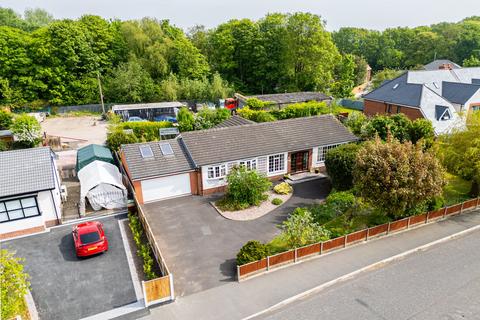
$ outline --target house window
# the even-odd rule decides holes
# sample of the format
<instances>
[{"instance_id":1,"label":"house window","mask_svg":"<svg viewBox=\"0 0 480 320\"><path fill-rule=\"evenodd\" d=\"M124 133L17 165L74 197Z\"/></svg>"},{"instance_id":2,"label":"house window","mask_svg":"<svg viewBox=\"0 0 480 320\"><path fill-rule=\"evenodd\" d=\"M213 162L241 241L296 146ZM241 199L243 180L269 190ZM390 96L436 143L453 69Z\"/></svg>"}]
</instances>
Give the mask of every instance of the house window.
<instances>
[{"instance_id":1,"label":"house window","mask_svg":"<svg viewBox=\"0 0 480 320\"><path fill-rule=\"evenodd\" d=\"M226 176L226 166L224 163L223 165L213 166L207 168L208 177L209 179L213 179L222 178Z\"/></svg>"},{"instance_id":2,"label":"house window","mask_svg":"<svg viewBox=\"0 0 480 320\"><path fill-rule=\"evenodd\" d=\"M9 201L0 201L0 223L5 222L27 218L40 215L37 202L36 197L26 197L26 198L7 200Z\"/></svg>"},{"instance_id":3,"label":"house window","mask_svg":"<svg viewBox=\"0 0 480 320\"><path fill-rule=\"evenodd\" d=\"M256 170L257 168L257 160L255 159L249 159L251 160L247 160L241 161L239 162L240 166L244 166L249 170Z\"/></svg>"},{"instance_id":4,"label":"house window","mask_svg":"<svg viewBox=\"0 0 480 320\"><path fill-rule=\"evenodd\" d=\"M341 145L342 144L336 144L332 145L324 146L318 148L317 158L317 162L324 162L325 160L326 155L328 151L337 147Z\"/></svg>"},{"instance_id":5,"label":"house window","mask_svg":"<svg viewBox=\"0 0 480 320\"><path fill-rule=\"evenodd\" d=\"M271 173L283 171L285 170L285 155L283 154L276 154L278 155L273 155L269 156L268 172Z\"/></svg>"},{"instance_id":6,"label":"house window","mask_svg":"<svg viewBox=\"0 0 480 320\"><path fill-rule=\"evenodd\" d=\"M480 106L472 106L472 111L475 112L480 111Z\"/></svg>"}]
</instances>

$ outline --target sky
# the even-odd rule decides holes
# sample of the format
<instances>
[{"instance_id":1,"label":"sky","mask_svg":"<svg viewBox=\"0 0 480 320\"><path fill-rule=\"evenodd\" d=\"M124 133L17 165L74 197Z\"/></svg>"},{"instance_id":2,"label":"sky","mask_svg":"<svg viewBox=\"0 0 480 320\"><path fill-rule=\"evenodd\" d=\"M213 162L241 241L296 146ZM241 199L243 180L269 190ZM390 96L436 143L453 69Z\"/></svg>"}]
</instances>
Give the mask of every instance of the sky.
<instances>
[{"instance_id":1,"label":"sky","mask_svg":"<svg viewBox=\"0 0 480 320\"><path fill-rule=\"evenodd\" d=\"M327 21L327 30L336 30L343 26L350 26L381 30L389 27L429 25L440 22L455 22L472 15L480 15L480 0L328 0L175 0L4 0L0 0L0 7L10 7L21 14L26 8L42 8L53 14L55 18L76 18L84 14L95 14L107 18L117 18L122 20L142 18L146 16L169 20L174 24L186 30L191 27L198 24L213 27L230 19L241 18L259 19L269 12L309 12L320 15Z\"/></svg>"}]
</instances>

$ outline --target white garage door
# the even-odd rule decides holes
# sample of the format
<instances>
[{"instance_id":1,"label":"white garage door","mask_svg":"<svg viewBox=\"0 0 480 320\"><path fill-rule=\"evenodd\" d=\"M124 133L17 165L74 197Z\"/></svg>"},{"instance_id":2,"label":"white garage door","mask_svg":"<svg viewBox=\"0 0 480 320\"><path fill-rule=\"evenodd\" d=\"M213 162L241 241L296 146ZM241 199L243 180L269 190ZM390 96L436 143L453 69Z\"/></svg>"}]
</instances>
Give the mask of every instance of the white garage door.
<instances>
[{"instance_id":1,"label":"white garage door","mask_svg":"<svg viewBox=\"0 0 480 320\"><path fill-rule=\"evenodd\" d=\"M155 201L178 196L191 194L190 180L188 172L187 174L176 175L141 181L143 197L144 202Z\"/></svg>"}]
</instances>

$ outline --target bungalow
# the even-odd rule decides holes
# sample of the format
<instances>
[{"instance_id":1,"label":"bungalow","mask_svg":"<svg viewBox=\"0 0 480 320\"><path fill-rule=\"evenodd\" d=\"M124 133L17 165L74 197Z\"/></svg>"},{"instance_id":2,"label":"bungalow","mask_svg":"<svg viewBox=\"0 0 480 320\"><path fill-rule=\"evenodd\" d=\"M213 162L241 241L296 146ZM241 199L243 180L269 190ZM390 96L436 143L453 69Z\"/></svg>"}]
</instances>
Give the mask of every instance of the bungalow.
<instances>
[{"instance_id":1,"label":"bungalow","mask_svg":"<svg viewBox=\"0 0 480 320\"><path fill-rule=\"evenodd\" d=\"M0 152L0 239L3 239L26 234L43 231L46 227L50 227L59 223L61 218L60 181L56 165L55 155L48 146L39 148L27 149Z\"/></svg>"},{"instance_id":2,"label":"bungalow","mask_svg":"<svg viewBox=\"0 0 480 320\"><path fill-rule=\"evenodd\" d=\"M127 173L132 182L140 203L155 201L185 195L206 195L224 190L226 185L226 175L235 165L242 165L263 173L272 180L279 180L286 174L293 174L317 169L324 170L325 155L327 151L339 145L358 140L333 115L318 116L263 123L254 123L239 121L230 121L226 126L205 130L186 132L173 139L156 142L123 145L120 152L120 158Z\"/></svg>"},{"instance_id":3,"label":"bungalow","mask_svg":"<svg viewBox=\"0 0 480 320\"><path fill-rule=\"evenodd\" d=\"M480 67L472 68L463 68L449 67L433 70L409 71L394 79L386 82L381 86L364 96L364 111L366 115L403 113L411 119L426 118L432 122L436 134L448 133L451 129L464 126L464 118L461 114L467 114L480 109Z\"/></svg>"}]
</instances>

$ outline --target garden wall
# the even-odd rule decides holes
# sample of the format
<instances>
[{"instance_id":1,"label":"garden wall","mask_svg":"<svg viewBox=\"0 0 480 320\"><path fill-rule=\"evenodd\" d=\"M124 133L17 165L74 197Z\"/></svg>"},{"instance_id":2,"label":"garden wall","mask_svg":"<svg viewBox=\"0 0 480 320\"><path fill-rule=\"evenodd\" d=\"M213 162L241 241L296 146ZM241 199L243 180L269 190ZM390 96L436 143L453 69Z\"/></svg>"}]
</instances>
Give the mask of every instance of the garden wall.
<instances>
[{"instance_id":1,"label":"garden wall","mask_svg":"<svg viewBox=\"0 0 480 320\"><path fill-rule=\"evenodd\" d=\"M437 221L440 219L472 209L480 208L480 198L476 198L454 205L419 215L413 216L351 233L340 237L294 249L281 253L253 262L239 266L237 266L237 277L238 281L245 279L252 275L264 273L283 265L293 264L304 259L317 256L360 242L367 241L371 239L390 234L431 222Z\"/></svg>"}]
</instances>

